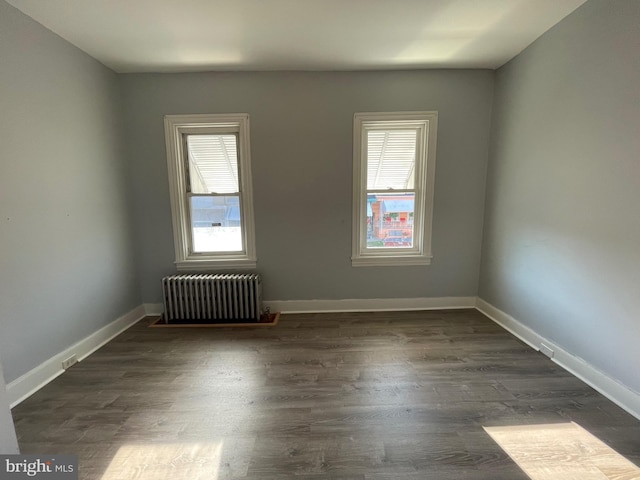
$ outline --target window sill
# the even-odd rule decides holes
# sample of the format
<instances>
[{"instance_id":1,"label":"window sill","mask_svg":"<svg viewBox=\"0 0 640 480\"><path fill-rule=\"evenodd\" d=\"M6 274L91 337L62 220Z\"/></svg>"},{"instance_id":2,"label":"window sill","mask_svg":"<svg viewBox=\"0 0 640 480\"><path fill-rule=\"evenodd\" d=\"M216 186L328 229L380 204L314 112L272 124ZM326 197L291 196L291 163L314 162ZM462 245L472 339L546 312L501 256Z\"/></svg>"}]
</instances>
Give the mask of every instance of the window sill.
<instances>
[{"instance_id":1,"label":"window sill","mask_svg":"<svg viewBox=\"0 0 640 480\"><path fill-rule=\"evenodd\" d=\"M177 270L182 272L197 271L209 271L217 269L254 269L257 265L257 261L254 259L234 259L227 258L223 259L200 259L176 261L175 263Z\"/></svg>"},{"instance_id":2,"label":"window sill","mask_svg":"<svg viewBox=\"0 0 640 480\"><path fill-rule=\"evenodd\" d=\"M373 256L364 256L352 257L352 267L401 266L425 266L431 264L431 256L418 255L408 256L383 256L379 255Z\"/></svg>"}]
</instances>

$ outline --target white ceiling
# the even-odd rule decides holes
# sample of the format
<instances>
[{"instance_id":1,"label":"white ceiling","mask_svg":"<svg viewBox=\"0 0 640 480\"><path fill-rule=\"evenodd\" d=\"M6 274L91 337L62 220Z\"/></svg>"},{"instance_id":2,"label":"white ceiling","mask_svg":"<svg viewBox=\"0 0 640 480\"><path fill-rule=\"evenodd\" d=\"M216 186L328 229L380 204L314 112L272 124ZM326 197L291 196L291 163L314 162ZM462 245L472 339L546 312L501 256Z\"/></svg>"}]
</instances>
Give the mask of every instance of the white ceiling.
<instances>
[{"instance_id":1,"label":"white ceiling","mask_svg":"<svg viewBox=\"0 0 640 480\"><path fill-rule=\"evenodd\" d=\"M498 68L516 55L547 30L582 4L586 0L6 0L12 5L117 72L167 72L221 70L338 70L448 68Z\"/></svg>"}]
</instances>

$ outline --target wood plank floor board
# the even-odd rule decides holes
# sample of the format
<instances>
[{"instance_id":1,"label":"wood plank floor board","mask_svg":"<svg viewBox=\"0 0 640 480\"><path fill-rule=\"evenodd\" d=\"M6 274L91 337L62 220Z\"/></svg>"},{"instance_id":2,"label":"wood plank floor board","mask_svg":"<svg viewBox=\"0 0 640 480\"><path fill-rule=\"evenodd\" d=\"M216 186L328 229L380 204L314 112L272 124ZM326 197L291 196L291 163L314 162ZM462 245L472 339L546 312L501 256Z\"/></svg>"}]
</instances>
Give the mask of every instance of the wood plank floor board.
<instances>
[{"instance_id":1,"label":"wood plank floor board","mask_svg":"<svg viewBox=\"0 0 640 480\"><path fill-rule=\"evenodd\" d=\"M640 464L640 422L539 353L534 351L475 310L282 315L277 328L171 329L146 328L155 318L144 319L12 410L22 453L78 453L82 480L120 480L123 475L138 480L256 479L373 480L393 479L520 480L528 477L482 428L576 422L635 463Z\"/></svg>"}]
</instances>

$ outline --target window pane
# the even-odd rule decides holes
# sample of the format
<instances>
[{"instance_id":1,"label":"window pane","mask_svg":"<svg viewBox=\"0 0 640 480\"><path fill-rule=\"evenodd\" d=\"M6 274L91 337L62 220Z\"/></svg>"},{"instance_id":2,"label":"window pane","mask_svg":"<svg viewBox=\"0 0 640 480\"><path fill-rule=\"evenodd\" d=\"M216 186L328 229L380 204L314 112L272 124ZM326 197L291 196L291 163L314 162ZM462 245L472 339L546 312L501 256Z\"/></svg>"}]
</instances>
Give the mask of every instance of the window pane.
<instances>
[{"instance_id":1,"label":"window pane","mask_svg":"<svg viewBox=\"0 0 640 480\"><path fill-rule=\"evenodd\" d=\"M214 252L225 252L242 251L242 237L239 196L217 196L213 197L191 196L190 200L191 224L193 239L193 253Z\"/></svg>"},{"instance_id":2,"label":"window pane","mask_svg":"<svg viewBox=\"0 0 640 480\"><path fill-rule=\"evenodd\" d=\"M187 146L189 162L189 177L192 193L235 193L239 191L238 172L237 137L233 134L222 134L218 135L187 135Z\"/></svg>"},{"instance_id":3,"label":"window pane","mask_svg":"<svg viewBox=\"0 0 640 480\"><path fill-rule=\"evenodd\" d=\"M413 248L415 192L399 194L368 194L367 199L367 248Z\"/></svg>"},{"instance_id":4,"label":"window pane","mask_svg":"<svg viewBox=\"0 0 640 480\"><path fill-rule=\"evenodd\" d=\"M416 130L368 130L367 135L367 190L382 190L391 188L398 189L413 189L416 152Z\"/></svg>"}]
</instances>

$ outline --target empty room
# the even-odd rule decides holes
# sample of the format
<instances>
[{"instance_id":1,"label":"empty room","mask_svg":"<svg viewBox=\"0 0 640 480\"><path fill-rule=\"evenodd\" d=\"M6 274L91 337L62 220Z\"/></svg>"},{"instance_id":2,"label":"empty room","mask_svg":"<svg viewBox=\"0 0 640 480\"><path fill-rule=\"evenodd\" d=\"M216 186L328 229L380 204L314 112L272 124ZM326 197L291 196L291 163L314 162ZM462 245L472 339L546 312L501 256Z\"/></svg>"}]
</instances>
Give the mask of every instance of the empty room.
<instances>
[{"instance_id":1,"label":"empty room","mask_svg":"<svg viewBox=\"0 0 640 480\"><path fill-rule=\"evenodd\" d=\"M186 0L0 0L0 478L78 478L86 480L452 479L457 480L640 479L640 0Z\"/></svg>"}]
</instances>

